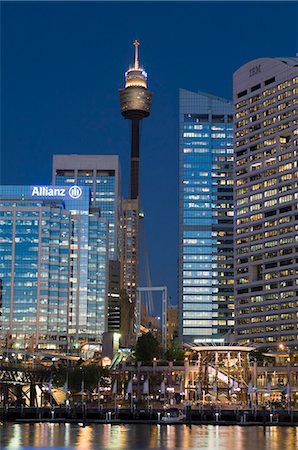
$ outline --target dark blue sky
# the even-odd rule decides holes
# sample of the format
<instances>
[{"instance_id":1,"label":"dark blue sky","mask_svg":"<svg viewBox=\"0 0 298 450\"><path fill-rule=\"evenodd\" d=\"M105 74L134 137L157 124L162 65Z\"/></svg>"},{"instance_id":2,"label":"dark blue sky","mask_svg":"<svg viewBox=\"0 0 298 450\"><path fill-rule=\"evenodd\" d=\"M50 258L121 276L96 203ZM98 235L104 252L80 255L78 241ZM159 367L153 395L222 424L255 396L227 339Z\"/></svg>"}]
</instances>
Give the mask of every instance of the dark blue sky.
<instances>
[{"instance_id":1,"label":"dark blue sky","mask_svg":"<svg viewBox=\"0 0 298 450\"><path fill-rule=\"evenodd\" d=\"M200 90L231 99L232 92L232 73L247 61L260 57L294 56L298 50L297 29L297 2L262 2L81 2L1 2L1 184L49 184L51 180L51 162L53 153L108 154L120 154L122 168L123 190L126 195L128 188L129 162L129 125L120 115L118 89L123 86L124 72L133 59L132 41L137 38L141 41L140 60L148 73L149 89L154 92L152 115L142 123L141 154L141 196L146 218L146 232L153 285L168 285L172 302L176 302L178 241L178 89Z\"/></svg>"}]
</instances>

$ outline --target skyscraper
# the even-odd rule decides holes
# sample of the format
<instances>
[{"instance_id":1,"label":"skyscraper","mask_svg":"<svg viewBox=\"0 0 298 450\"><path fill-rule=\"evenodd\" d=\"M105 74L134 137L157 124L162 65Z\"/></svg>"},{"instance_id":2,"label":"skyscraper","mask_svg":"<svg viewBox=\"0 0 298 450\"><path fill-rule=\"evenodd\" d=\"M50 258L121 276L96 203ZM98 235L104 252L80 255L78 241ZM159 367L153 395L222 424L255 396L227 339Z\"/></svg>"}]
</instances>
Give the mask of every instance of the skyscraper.
<instances>
[{"instance_id":1,"label":"skyscraper","mask_svg":"<svg viewBox=\"0 0 298 450\"><path fill-rule=\"evenodd\" d=\"M121 113L125 118L131 120L131 147L130 170L130 185L129 198L123 201L122 216L122 241L121 264L122 286L126 291L130 301L134 304L136 297L136 290L138 283L139 251L139 200L139 174L140 156L139 152L140 134L140 121L150 115L152 94L147 88L147 74L143 68L139 64L138 52L139 42L135 40L134 43L135 49L135 55L134 64L130 66L125 75L125 87L119 90L120 98Z\"/></svg>"},{"instance_id":2,"label":"skyscraper","mask_svg":"<svg viewBox=\"0 0 298 450\"><path fill-rule=\"evenodd\" d=\"M297 209L298 183L298 58L261 58L249 62L235 72L233 82L233 92L235 111L235 244L235 307L237 340L242 343L249 342L266 346L276 346L281 342L297 345L298 339L298 216Z\"/></svg>"},{"instance_id":3,"label":"skyscraper","mask_svg":"<svg viewBox=\"0 0 298 450\"><path fill-rule=\"evenodd\" d=\"M2 345L15 348L46 349L67 352L77 351L81 342L98 341L107 327L107 313L108 233L106 220L100 218L98 211L90 211L90 193L88 188L73 185L65 188L58 186L0 186L0 277L2 281L2 302L1 331Z\"/></svg>"},{"instance_id":4,"label":"skyscraper","mask_svg":"<svg viewBox=\"0 0 298 450\"><path fill-rule=\"evenodd\" d=\"M81 155L73 154L71 155L54 155L53 160L53 177L52 175L53 184L61 186L75 184L79 186L88 186L91 192L91 206L99 208L101 217L107 219L109 228L109 258L116 261L119 257L119 243L120 211L121 185L119 156L115 155Z\"/></svg>"},{"instance_id":5,"label":"skyscraper","mask_svg":"<svg viewBox=\"0 0 298 450\"><path fill-rule=\"evenodd\" d=\"M179 290L179 329L180 339L184 342L218 342L233 326L233 176L233 120L231 103L224 99L200 92L196 93L180 89L179 124Z\"/></svg>"},{"instance_id":6,"label":"skyscraper","mask_svg":"<svg viewBox=\"0 0 298 450\"><path fill-rule=\"evenodd\" d=\"M107 327L106 331L111 331L116 329L120 330L120 311L121 307L120 294L120 264L118 264L120 256L120 229L121 207L121 186L120 163L118 155L54 155L53 160L53 184L66 185L75 184L79 186L87 186L90 190L91 211L94 210L99 212L101 218L106 219L108 224L109 254L109 263L108 296Z\"/></svg>"}]
</instances>

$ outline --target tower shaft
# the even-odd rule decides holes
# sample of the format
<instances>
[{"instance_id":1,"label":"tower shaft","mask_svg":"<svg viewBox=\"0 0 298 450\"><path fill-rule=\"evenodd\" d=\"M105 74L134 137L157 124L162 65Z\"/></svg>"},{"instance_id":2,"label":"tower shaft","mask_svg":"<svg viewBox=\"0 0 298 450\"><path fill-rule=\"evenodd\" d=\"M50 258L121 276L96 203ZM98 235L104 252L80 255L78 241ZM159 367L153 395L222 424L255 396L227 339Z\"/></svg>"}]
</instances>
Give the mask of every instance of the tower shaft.
<instances>
[{"instance_id":1,"label":"tower shaft","mask_svg":"<svg viewBox=\"0 0 298 450\"><path fill-rule=\"evenodd\" d=\"M139 155L140 133L140 123L139 119L135 118L132 121L131 145L130 173L130 199L137 199L139 195L139 172L140 160Z\"/></svg>"}]
</instances>

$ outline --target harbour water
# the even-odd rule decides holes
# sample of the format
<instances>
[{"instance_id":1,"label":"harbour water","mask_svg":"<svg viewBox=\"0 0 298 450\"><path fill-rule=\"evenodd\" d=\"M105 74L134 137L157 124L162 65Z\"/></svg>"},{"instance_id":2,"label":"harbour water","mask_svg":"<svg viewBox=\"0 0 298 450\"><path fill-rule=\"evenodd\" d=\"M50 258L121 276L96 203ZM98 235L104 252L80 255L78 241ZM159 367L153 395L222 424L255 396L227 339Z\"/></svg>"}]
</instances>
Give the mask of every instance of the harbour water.
<instances>
[{"instance_id":1,"label":"harbour water","mask_svg":"<svg viewBox=\"0 0 298 450\"><path fill-rule=\"evenodd\" d=\"M37 448L44 450L48 449L103 450L110 450L169 449L227 450L293 450L297 449L298 433L298 427L274 426L264 428L260 426L233 426L195 425L189 426L180 424L176 425L122 424L94 424L83 427L78 424L38 423L26 423L20 424L7 422L0 426L0 448L4 450L27 450Z\"/></svg>"}]
</instances>

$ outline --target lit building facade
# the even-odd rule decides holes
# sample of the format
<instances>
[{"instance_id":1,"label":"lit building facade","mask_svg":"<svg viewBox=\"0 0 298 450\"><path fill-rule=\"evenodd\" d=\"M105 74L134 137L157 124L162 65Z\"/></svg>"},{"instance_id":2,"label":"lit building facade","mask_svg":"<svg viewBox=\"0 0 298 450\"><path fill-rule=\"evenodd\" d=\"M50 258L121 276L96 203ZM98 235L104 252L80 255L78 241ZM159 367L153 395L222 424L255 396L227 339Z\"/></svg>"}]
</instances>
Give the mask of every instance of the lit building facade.
<instances>
[{"instance_id":1,"label":"lit building facade","mask_svg":"<svg viewBox=\"0 0 298 450\"><path fill-rule=\"evenodd\" d=\"M120 332L121 328L121 300L120 277L120 261L109 260L109 272L108 295L108 332Z\"/></svg>"},{"instance_id":2,"label":"lit building facade","mask_svg":"<svg viewBox=\"0 0 298 450\"><path fill-rule=\"evenodd\" d=\"M179 179L179 337L182 342L216 342L224 340L223 336L233 328L233 202L233 128L232 104L224 99L200 92L196 93L180 89Z\"/></svg>"},{"instance_id":3,"label":"lit building facade","mask_svg":"<svg viewBox=\"0 0 298 450\"><path fill-rule=\"evenodd\" d=\"M66 187L56 186L0 186L0 277L2 284L1 346L12 348L49 349L56 351L69 352L77 351L81 342L98 341L107 327L107 279L108 257L108 231L106 219L100 218L98 211L90 209L90 189L74 186Z\"/></svg>"},{"instance_id":4,"label":"lit building facade","mask_svg":"<svg viewBox=\"0 0 298 450\"><path fill-rule=\"evenodd\" d=\"M53 173L52 180L54 185L62 186L66 185L70 186L75 184L79 186L85 186L89 188L91 192L91 205L100 209L100 215L107 220L109 229L109 259L113 260L117 260L119 256L119 241L120 213L121 184L120 175L120 163L118 155L80 155L73 154L69 155L53 155Z\"/></svg>"},{"instance_id":5,"label":"lit building facade","mask_svg":"<svg viewBox=\"0 0 298 450\"><path fill-rule=\"evenodd\" d=\"M90 199L92 208L99 211L100 217L106 219L108 224L109 252L108 298L108 310L107 314L108 326L109 331L120 329L120 310L121 306L120 295L120 264L118 264L120 256L120 247L121 243L120 234L121 208L121 182L120 161L118 155L54 155L53 160L53 184L68 185L76 184L79 186L87 186L90 190Z\"/></svg>"},{"instance_id":6,"label":"lit building facade","mask_svg":"<svg viewBox=\"0 0 298 450\"><path fill-rule=\"evenodd\" d=\"M249 342L262 346L276 346L280 343L298 345L298 211L297 207L298 187L298 58L261 58L247 63L235 72L233 82L233 94L235 110L235 240L235 295L236 335L240 344Z\"/></svg>"},{"instance_id":7,"label":"lit building facade","mask_svg":"<svg viewBox=\"0 0 298 450\"><path fill-rule=\"evenodd\" d=\"M122 204L122 220L121 224L122 230L121 253L122 256L121 261L121 285L126 292L130 300L134 303L136 298L136 289L138 285L139 253L139 201L136 199L123 199Z\"/></svg>"}]
</instances>

